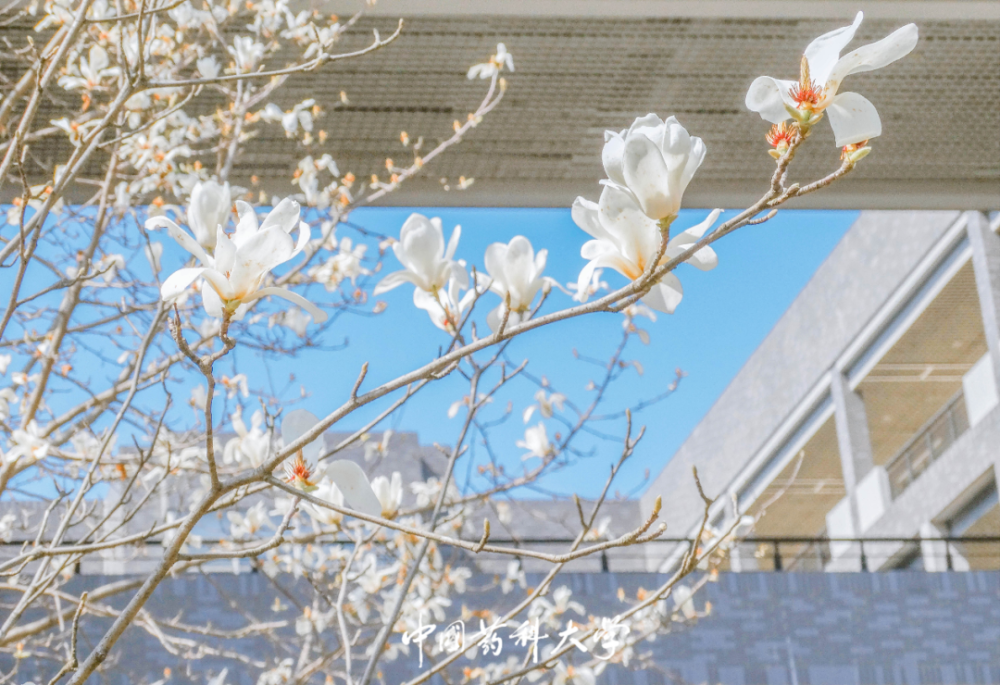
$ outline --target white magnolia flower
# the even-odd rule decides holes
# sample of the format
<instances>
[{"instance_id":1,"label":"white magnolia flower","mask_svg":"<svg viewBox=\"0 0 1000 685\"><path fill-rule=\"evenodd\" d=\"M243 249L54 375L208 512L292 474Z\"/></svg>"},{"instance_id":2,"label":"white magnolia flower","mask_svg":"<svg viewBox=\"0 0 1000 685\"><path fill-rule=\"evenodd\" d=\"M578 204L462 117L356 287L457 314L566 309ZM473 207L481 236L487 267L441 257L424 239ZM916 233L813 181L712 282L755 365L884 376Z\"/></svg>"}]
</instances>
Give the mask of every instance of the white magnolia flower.
<instances>
[{"instance_id":1,"label":"white magnolia flower","mask_svg":"<svg viewBox=\"0 0 1000 685\"><path fill-rule=\"evenodd\" d=\"M250 466L256 467L263 463L270 453L270 439L268 435L262 428L264 424L264 416L261 410L255 411L251 419L251 428L248 430L242 418L242 409L239 409L231 415L232 426L237 435L226 443L223 454L223 461L227 464L234 463L239 464L246 460Z\"/></svg>"},{"instance_id":2,"label":"white magnolia flower","mask_svg":"<svg viewBox=\"0 0 1000 685\"><path fill-rule=\"evenodd\" d=\"M571 599L573 590L566 586L561 586L552 592L551 599L547 597L540 597L534 601L529 611L529 618L540 618L544 624L554 628L559 628L561 622L559 618L570 611L582 616L586 616L586 608L581 604Z\"/></svg>"},{"instance_id":3,"label":"white magnolia flower","mask_svg":"<svg viewBox=\"0 0 1000 685\"><path fill-rule=\"evenodd\" d=\"M383 459L388 456L389 443L394 431L390 429L384 431L379 442L368 440L364 443L365 456L364 457L366 462L371 462L377 459Z\"/></svg>"},{"instance_id":4,"label":"white magnolia flower","mask_svg":"<svg viewBox=\"0 0 1000 685\"><path fill-rule=\"evenodd\" d=\"M0 389L0 420L6 420L11 417L10 404L17 402L17 396L12 388L7 387L7 388Z\"/></svg>"},{"instance_id":5,"label":"white magnolia flower","mask_svg":"<svg viewBox=\"0 0 1000 685\"><path fill-rule=\"evenodd\" d=\"M12 356L8 354L0 354L0 375L6 374L8 367L12 360Z\"/></svg>"},{"instance_id":6,"label":"white magnolia flower","mask_svg":"<svg viewBox=\"0 0 1000 685\"><path fill-rule=\"evenodd\" d=\"M265 503L261 501L244 512L232 511L227 513L227 517L230 523L230 533L232 537L238 539L252 537L264 528L273 528L273 524L267 512Z\"/></svg>"},{"instance_id":7,"label":"white magnolia flower","mask_svg":"<svg viewBox=\"0 0 1000 685\"><path fill-rule=\"evenodd\" d=\"M539 389L534 396L537 403L526 408L523 414L523 419L524 423L528 422L536 409L538 409L540 414L543 418L552 418L555 409L562 411L566 396L560 393L547 394L544 389Z\"/></svg>"},{"instance_id":8,"label":"white magnolia flower","mask_svg":"<svg viewBox=\"0 0 1000 685\"><path fill-rule=\"evenodd\" d=\"M508 52L504 43L498 43L496 54L492 56L488 62L474 65L469 70L466 77L471 80L476 78L485 79L492 78L505 68L512 72L515 71L514 67L513 56Z\"/></svg>"},{"instance_id":9,"label":"white magnolia flower","mask_svg":"<svg viewBox=\"0 0 1000 685\"><path fill-rule=\"evenodd\" d=\"M196 414L205 410L207 405L207 388L202 384L200 384L191 390L189 403L195 410Z\"/></svg>"},{"instance_id":10,"label":"white magnolia flower","mask_svg":"<svg viewBox=\"0 0 1000 685\"><path fill-rule=\"evenodd\" d=\"M268 103L260 115L261 119L270 123L281 123L287 137L292 137L300 127L307 132L311 132L313 128L313 116L311 110L315 104L315 99L308 99L296 105L288 112L283 111L275 103Z\"/></svg>"},{"instance_id":11,"label":"white magnolia flower","mask_svg":"<svg viewBox=\"0 0 1000 685\"><path fill-rule=\"evenodd\" d=\"M321 500L341 507L345 506L344 497L338 486L329 477L324 477L318 484L313 496ZM307 503L306 507L315 520L323 524L331 526L339 526L343 519L343 515L331 509Z\"/></svg>"},{"instance_id":12,"label":"white magnolia flower","mask_svg":"<svg viewBox=\"0 0 1000 685\"><path fill-rule=\"evenodd\" d=\"M677 585L674 589L672 594L676 610L680 611L686 619L693 619L698 615L693 600L693 592L691 588L686 585Z\"/></svg>"},{"instance_id":13,"label":"white magnolia flower","mask_svg":"<svg viewBox=\"0 0 1000 685\"><path fill-rule=\"evenodd\" d=\"M264 50L264 46L249 36L237 36L234 40L233 46L227 49L234 58L238 73L247 73L253 71L259 61L263 58Z\"/></svg>"},{"instance_id":14,"label":"white magnolia flower","mask_svg":"<svg viewBox=\"0 0 1000 685\"><path fill-rule=\"evenodd\" d=\"M230 218L232 206L231 190L228 182L221 185L213 180L197 183L192 190L187 210L188 226L199 244L208 251L214 250L216 242L218 227L226 229Z\"/></svg>"},{"instance_id":15,"label":"white magnolia flower","mask_svg":"<svg viewBox=\"0 0 1000 685\"><path fill-rule=\"evenodd\" d=\"M620 132L606 131L602 159L606 173L613 184L627 190L643 213L652 220L669 222L676 218L681 206L684 191L705 157L706 147L700 138L690 136L685 128L672 116L662 122L656 114L651 113L636 119L629 129Z\"/></svg>"},{"instance_id":16,"label":"white magnolia flower","mask_svg":"<svg viewBox=\"0 0 1000 685\"><path fill-rule=\"evenodd\" d=\"M85 140L90 134L100 123L99 119L94 119L84 122L71 121L70 119L64 117L59 119L50 121L51 124L65 132L67 135L71 144L77 147L81 146ZM8 214L8 223L13 224L18 223L17 220L11 221ZM29 202L29 206L34 207L41 204Z\"/></svg>"},{"instance_id":17,"label":"white magnolia flower","mask_svg":"<svg viewBox=\"0 0 1000 685\"><path fill-rule=\"evenodd\" d=\"M403 487L401 474L398 471L393 473L391 479L384 476L379 476L372 480L371 485L376 496L381 504L382 514L383 518L392 518L398 511L402 503Z\"/></svg>"},{"instance_id":18,"label":"white magnolia flower","mask_svg":"<svg viewBox=\"0 0 1000 685\"><path fill-rule=\"evenodd\" d=\"M124 269L126 265L125 258L119 254L107 254L95 262L93 267L96 272L101 273L101 278L105 284L109 284L117 275L118 270ZM88 282L93 284L93 281Z\"/></svg>"},{"instance_id":19,"label":"white magnolia flower","mask_svg":"<svg viewBox=\"0 0 1000 685\"><path fill-rule=\"evenodd\" d=\"M633 281L639 278L655 258L660 246L661 231L656 221L649 218L641 209L634 196L622 187L608 184L603 190L599 204L578 197L573 206L572 215L575 223L594 238L583 245L580 255L589 260L578 277L578 293L584 293L592 279L594 271L602 267L612 268ZM681 300L683 292L679 279L673 272L664 275L641 300L657 311L672 313ZM696 243L716 220L721 210L716 209L702 222L680 233L670 240L660 263L664 263L679 255ZM704 247L693 254L687 262L702 270L711 270L718 264L717 254L709 247Z\"/></svg>"},{"instance_id":20,"label":"white magnolia flower","mask_svg":"<svg viewBox=\"0 0 1000 685\"><path fill-rule=\"evenodd\" d=\"M203 78L215 78L219 75L220 65L214 56L208 56L198 59L196 62L196 66L199 73Z\"/></svg>"},{"instance_id":21,"label":"white magnolia flower","mask_svg":"<svg viewBox=\"0 0 1000 685\"><path fill-rule=\"evenodd\" d=\"M401 229L399 240L392 245L394 253L405 269L387 275L375 286L374 295L378 295L408 282L414 284L418 289L431 293L443 290L451 279L462 289L466 289L469 285L467 272L462 264L453 259L461 234L461 226L456 226L447 244L444 240L441 219L436 217L430 219L414 212L404 223Z\"/></svg>"},{"instance_id":22,"label":"white magnolia flower","mask_svg":"<svg viewBox=\"0 0 1000 685\"><path fill-rule=\"evenodd\" d=\"M533 301L540 289L548 290L554 283L553 279L541 276L546 264L547 250L540 250L536 255L530 242L524 236L515 236L508 244L493 243L486 250L484 260L489 277L480 276L484 285L488 283L490 290L500 296L503 302L487 316L487 323L494 332L498 330L506 309L506 299L509 294L511 311L508 320L508 325L515 325L526 319Z\"/></svg>"},{"instance_id":23,"label":"white magnolia flower","mask_svg":"<svg viewBox=\"0 0 1000 685\"><path fill-rule=\"evenodd\" d=\"M524 439L516 442L516 446L528 450L528 453L522 456L522 460L526 460L535 457L544 459L554 452L554 447L549 441L544 423L539 422L536 427L525 429Z\"/></svg>"},{"instance_id":24,"label":"white magnolia flower","mask_svg":"<svg viewBox=\"0 0 1000 685\"><path fill-rule=\"evenodd\" d=\"M146 222L146 228L166 227L170 235L185 249L199 260L203 266L178 270L163 283L160 295L168 301L178 297L196 280L203 279L201 290L206 313L220 319L226 311L235 320L241 319L252 302L266 296L276 296L298 305L310 313L317 324L327 320L326 314L300 295L280 287L261 287L264 279L273 268L291 259L304 249L310 238L310 227L300 220L300 209L298 203L286 198L277 205L259 225L253 207L243 201L237 201L239 220L232 239L218 226L214 253L211 257L189 234L165 217L154 217ZM299 232L297 245L289 234L297 227Z\"/></svg>"},{"instance_id":25,"label":"white magnolia flower","mask_svg":"<svg viewBox=\"0 0 1000 685\"><path fill-rule=\"evenodd\" d=\"M575 283L569 283L567 287L571 291L575 291L572 300L579 302L585 302L593 295L602 290L607 290L608 286L607 282L602 280L603 269L596 269L592 272L590 281L583 288L579 282Z\"/></svg>"},{"instance_id":26,"label":"white magnolia flower","mask_svg":"<svg viewBox=\"0 0 1000 685\"><path fill-rule=\"evenodd\" d=\"M356 280L358 276L371 274L369 270L363 267L362 263L368 246L361 243L355 247L349 237L345 237L340 240L339 247L339 253L333 256L321 265L313 267L308 272L309 276L315 281L323 284L327 291L335 291L344 280L350 279L352 286L356 286Z\"/></svg>"},{"instance_id":27,"label":"white magnolia flower","mask_svg":"<svg viewBox=\"0 0 1000 685\"><path fill-rule=\"evenodd\" d=\"M473 403L470 395L466 395L451 404L448 410L447 415L449 419L455 418L462 407L472 407ZM481 405L491 403L492 399L484 393L477 393L476 403Z\"/></svg>"},{"instance_id":28,"label":"white magnolia flower","mask_svg":"<svg viewBox=\"0 0 1000 685\"><path fill-rule=\"evenodd\" d=\"M372 516L380 516L383 507L375 494L363 470L355 462L348 460L338 460L326 464L324 468L325 476L335 483L344 496L349 506L357 510ZM290 412L283 419L281 428L283 443L288 446L312 429L320 420L308 410L298 409ZM316 459L323 450L323 443L318 439L299 451L296 459L302 462L306 459ZM304 480L308 480L307 472Z\"/></svg>"},{"instance_id":29,"label":"white magnolia flower","mask_svg":"<svg viewBox=\"0 0 1000 685\"><path fill-rule=\"evenodd\" d=\"M853 38L864 16L859 11L852 25L829 32L812 41L805 50L799 82L782 80L764 76L757 78L751 85L745 100L747 108L758 113L763 119L775 124L794 118L807 127L827 113L839 147L856 144L880 135L882 130L880 118L873 104L861 95L853 92L838 93L841 83L848 75L870 71L886 66L910 53L918 41L918 27L911 23L899 29L880 41L861 47L841 57L840 52Z\"/></svg>"},{"instance_id":30,"label":"white magnolia flower","mask_svg":"<svg viewBox=\"0 0 1000 685\"><path fill-rule=\"evenodd\" d=\"M413 300L415 306L426 311L435 326L451 334L455 334L464 317L466 311L476 298L476 290L470 290L461 296L459 281L453 277L448 283L446 288L433 292L426 291L418 288L414 290Z\"/></svg>"},{"instance_id":31,"label":"white magnolia flower","mask_svg":"<svg viewBox=\"0 0 1000 685\"><path fill-rule=\"evenodd\" d=\"M589 529L585 537L589 540L599 540L608 537L611 520L611 516L605 516L597 524L597 525Z\"/></svg>"},{"instance_id":32,"label":"white magnolia flower","mask_svg":"<svg viewBox=\"0 0 1000 685\"><path fill-rule=\"evenodd\" d=\"M522 589L526 587L526 576L519 561L513 560L508 563L505 575L500 582L502 591L505 595L512 590L515 584L520 586Z\"/></svg>"},{"instance_id":33,"label":"white magnolia flower","mask_svg":"<svg viewBox=\"0 0 1000 685\"><path fill-rule=\"evenodd\" d=\"M280 313L274 321L294 332L298 337L303 338L306 336L309 324L312 320L304 313L298 309L291 309Z\"/></svg>"},{"instance_id":34,"label":"white magnolia flower","mask_svg":"<svg viewBox=\"0 0 1000 685\"><path fill-rule=\"evenodd\" d=\"M245 398L249 396L248 379L246 375L241 373L231 377L224 375L219 382L226 388L227 399L234 399L238 394Z\"/></svg>"},{"instance_id":35,"label":"white magnolia flower","mask_svg":"<svg viewBox=\"0 0 1000 685\"><path fill-rule=\"evenodd\" d=\"M10 542L13 536L14 529L14 525L16 521L16 515L9 513L1 517L0 518L0 542Z\"/></svg>"},{"instance_id":36,"label":"white magnolia flower","mask_svg":"<svg viewBox=\"0 0 1000 685\"><path fill-rule=\"evenodd\" d=\"M84 89L92 89L98 87L104 79L118 76L120 72L119 67L109 67L110 63L107 52L100 45L92 45L87 57L80 56L79 65L69 67L70 74L60 77L58 83L67 90Z\"/></svg>"},{"instance_id":37,"label":"white magnolia flower","mask_svg":"<svg viewBox=\"0 0 1000 685\"><path fill-rule=\"evenodd\" d=\"M12 448L7 452L4 458L7 463L13 463L23 456L30 464L45 458L49 452L51 445L42 435L36 423L33 419L24 429L15 429L11 435Z\"/></svg>"}]
</instances>

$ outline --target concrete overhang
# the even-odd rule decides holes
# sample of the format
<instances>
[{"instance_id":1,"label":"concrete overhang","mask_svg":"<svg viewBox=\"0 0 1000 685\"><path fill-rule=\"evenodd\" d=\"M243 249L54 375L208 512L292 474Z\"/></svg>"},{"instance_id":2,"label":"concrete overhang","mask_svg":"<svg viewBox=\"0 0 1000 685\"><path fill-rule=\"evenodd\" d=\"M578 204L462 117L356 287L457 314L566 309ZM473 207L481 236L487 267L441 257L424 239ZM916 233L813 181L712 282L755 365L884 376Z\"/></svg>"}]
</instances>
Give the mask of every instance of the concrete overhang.
<instances>
[{"instance_id":1,"label":"concrete overhang","mask_svg":"<svg viewBox=\"0 0 1000 685\"><path fill-rule=\"evenodd\" d=\"M289 180L302 156L331 153L341 169L365 180L376 172L385 177L385 159L407 164L412 151L400 143L401 130L430 146L450 136L454 120L464 120L484 96L486 82L465 79L469 65L487 60L498 42L505 42L517 63L504 101L476 129L379 204L568 207L578 194L596 200L604 174L599 157L605 129L625 129L634 117L649 112L677 116L690 132L705 139L709 154L684 198L686 207L742 207L759 198L774 168L763 138L769 126L743 105L746 89L758 74L795 78L801 53L812 38L850 22L858 8L868 15L851 47L876 41L910 20L919 23L921 39L913 54L879 71L850 76L843 87L862 93L878 107L884 134L873 141L873 151L848 178L825 190L791 202L788 207L880 209L1000 209L1000 3L974 0L877 0L866 2L831 0L465 0L379 0L337 45L345 53L370 43L373 28L387 36L402 17L406 20L401 38L385 49L363 58L337 62L317 72L291 78L279 93L278 104L287 107L313 97L326 111L316 125L327 133L326 142L306 148L285 138L279 126L263 126L235 163L232 181L248 186L253 175L270 194L285 195L295 191ZM829 126L823 121L797 159L789 181L806 183L830 173L840 164ZM66 144L50 138L33 144L33 157L51 164L66 155ZM319 6L347 17L362 3L337 0ZM97 154L84 176L100 179L107 159ZM444 191L462 176L476 180L466 191ZM208 95L190 111L212 111L217 102ZM5 28L14 44L16 31L31 32L29 24ZM55 107L39 121L65 115ZM93 186L83 186L74 198L93 191Z\"/></svg>"}]
</instances>

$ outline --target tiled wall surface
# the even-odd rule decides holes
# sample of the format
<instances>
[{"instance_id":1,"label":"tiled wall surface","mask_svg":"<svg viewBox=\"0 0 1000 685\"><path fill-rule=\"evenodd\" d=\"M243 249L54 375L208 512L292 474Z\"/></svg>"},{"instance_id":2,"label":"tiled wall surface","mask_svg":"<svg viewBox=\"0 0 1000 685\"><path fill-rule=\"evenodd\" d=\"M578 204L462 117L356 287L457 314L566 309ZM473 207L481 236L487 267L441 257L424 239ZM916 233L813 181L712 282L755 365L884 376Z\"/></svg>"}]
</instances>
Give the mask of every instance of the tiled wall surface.
<instances>
[{"instance_id":1,"label":"tiled wall surface","mask_svg":"<svg viewBox=\"0 0 1000 685\"><path fill-rule=\"evenodd\" d=\"M890 572L833 574L775 573L724 574L696 597L699 610L711 600L713 612L693 625L677 624L672 632L640 645L639 652L650 652L657 667L639 673L610 668L597 679L600 685L726 684L731 685L861 685L1000 684L1000 572L944 573ZM261 574L214 574L208 577L188 576L165 581L149 605L153 617L172 618L191 624L211 622L218 629L240 627L239 613L222 608L229 601L264 620L294 620L299 613L291 607L274 613L275 588ZM192 659L166 653L144 630L129 628L114 654L111 667L99 683L139 685L160 679L166 666L172 670L168 683L201 683L224 667L229 667L228 685L253 685L260 671L217 656ZM663 583L666 577L654 574L576 573L561 579L595 616L611 616L626 607L616 598L619 586L632 598L640 587L651 589ZM503 608L517 598L515 593L505 596L492 587L493 577L475 576L469 583L471 596L463 598L471 607ZM287 656L263 639L215 644L270 663ZM387 683L397 683L419 673L415 656L401 658L385 671ZM44 681L54 662L23 660L17 682ZM85 623L80 648L96 644L104 625L97 619ZM95 585L110 579L86 575L72 582ZM9 655L1 655L0 673L12 669ZM284 578L282 585L294 592L294 581ZM528 585L540 579L531 574ZM310 682L323 683L322 675Z\"/></svg>"}]
</instances>

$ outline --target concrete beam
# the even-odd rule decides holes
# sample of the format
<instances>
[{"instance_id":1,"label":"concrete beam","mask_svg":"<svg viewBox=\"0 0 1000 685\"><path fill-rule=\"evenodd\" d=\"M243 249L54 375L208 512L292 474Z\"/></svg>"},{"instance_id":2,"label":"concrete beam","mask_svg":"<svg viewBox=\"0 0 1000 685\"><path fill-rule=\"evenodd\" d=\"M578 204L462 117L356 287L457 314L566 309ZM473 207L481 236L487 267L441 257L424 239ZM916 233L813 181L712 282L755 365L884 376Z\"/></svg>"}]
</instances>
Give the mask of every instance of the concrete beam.
<instances>
[{"instance_id":1,"label":"concrete beam","mask_svg":"<svg viewBox=\"0 0 1000 685\"><path fill-rule=\"evenodd\" d=\"M972 260L985 335L988 349L992 362L993 374L997 389L1000 394L1000 237L992 231L986 216L982 213L973 211L966 214L966 228L972 250Z\"/></svg>"},{"instance_id":2,"label":"concrete beam","mask_svg":"<svg viewBox=\"0 0 1000 685\"><path fill-rule=\"evenodd\" d=\"M1000 4L989 0L688 0L505 0L501 3L494 0L381 0L365 11L369 14L404 17L427 16L504 16L594 18L716 18L851 19L860 8L869 18L894 19L909 21L932 20L953 21L957 20L992 21L1000 19ZM357 12L357 0L332 0L323 4L323 9L346 15Z\"/></svg>"}]
</instances>

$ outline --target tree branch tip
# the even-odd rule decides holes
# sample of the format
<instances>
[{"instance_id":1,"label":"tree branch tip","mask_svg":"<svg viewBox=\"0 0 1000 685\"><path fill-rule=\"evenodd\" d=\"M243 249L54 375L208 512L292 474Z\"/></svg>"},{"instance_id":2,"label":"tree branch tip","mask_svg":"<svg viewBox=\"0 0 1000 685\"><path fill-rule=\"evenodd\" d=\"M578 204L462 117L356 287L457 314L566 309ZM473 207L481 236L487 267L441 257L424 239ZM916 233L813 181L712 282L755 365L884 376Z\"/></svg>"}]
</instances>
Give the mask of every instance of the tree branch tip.
<instances>
[{"instance_id":1,"label":"tree branch tip","mask_svg":"<svg viewBox=\"0 0 1000 685\"><path fill-rule=\"evenodd\" d=\"M483 523L483 534L479 542L473 551L478 554L485 548L490 536L490 523L488 519L484 518Z\"/></svg>"},{"instance_id":2,"label":"tree branch tip","mask_svg":"<svg viewBox=\"0 0 1000 685\"><path fill-rule=\"evenodd\" d=\"M359 375L353 386L350 396L351 401L355 401L357 398L357 394L363 381L365 378L370 364L366 361L362 365Z\"/></svg>"}]
</instances>

